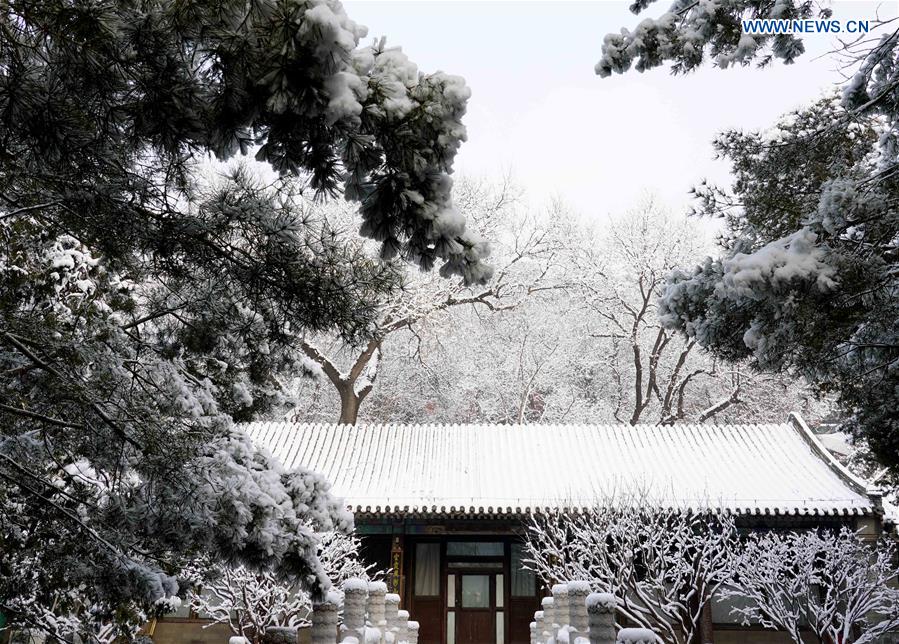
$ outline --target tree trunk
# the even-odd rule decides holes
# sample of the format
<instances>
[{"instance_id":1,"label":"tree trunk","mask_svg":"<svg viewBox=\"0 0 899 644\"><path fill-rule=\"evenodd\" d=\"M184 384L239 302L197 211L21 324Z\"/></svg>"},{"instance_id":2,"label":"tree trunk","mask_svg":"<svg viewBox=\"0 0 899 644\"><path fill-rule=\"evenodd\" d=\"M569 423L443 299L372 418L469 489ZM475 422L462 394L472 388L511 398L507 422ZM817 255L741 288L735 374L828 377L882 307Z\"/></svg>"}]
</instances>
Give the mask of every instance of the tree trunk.
<instances>
[{"instance_id":1,"label":"tree trunk","mask_svg":"<svg viewBox=\"0 0 899 644\"><path fill-rule=\"evenodd\" d=\"M361 398L355 393L353 383L347 383L347 386L339 389L341 401L341 409L338 424L345 425L355 425L357 422Z\"/></svg>"},{"instance_id":2,"label":"tree trunk","mask_svg":"<svg viewBox=\"0 0 899 644\"><path fill-rule=\"evenodd\" d=\"M377 376L378 362L374 366L374 373L365 379L364 385L357 389L357 383L373 356L377 355L380 361L380 350L382 339L374 339L369 342L366 348L355 361L348 374L342 374L335 365L315 347L305 342L301 346L304 352L312 361L321 366L322 370L337 390L341 400L341 407L338 424L345 425L356 425L358 418L358 414L361 403L373 389L373 384Z\"/></svg>"},{"instance_id":3,"label":"tree trunk","mask_svg":"<svg viewBox=\"0 0 899 644\"><path fill-rule=\"evenodd\" d=\"M704 595L704 602L701 608L697 625L689 644L714 644L714 631L712 615L712 606L711 599L708 595L708 590L698 590L692 601L693 605L691 611L699 610L700 592Z\"/></svg>"},{"instance_id":4,"label":"tree trunk","mask_svg":"<svg viewBox=\"0 0 899 644\"><path fill-rule=\"evenodd\" d=\"M712 607L711 600L708 600L703 607L701 615L699 632L701 644L714 644L714 628L712 616Z\"/></svg>"}]
</instances>

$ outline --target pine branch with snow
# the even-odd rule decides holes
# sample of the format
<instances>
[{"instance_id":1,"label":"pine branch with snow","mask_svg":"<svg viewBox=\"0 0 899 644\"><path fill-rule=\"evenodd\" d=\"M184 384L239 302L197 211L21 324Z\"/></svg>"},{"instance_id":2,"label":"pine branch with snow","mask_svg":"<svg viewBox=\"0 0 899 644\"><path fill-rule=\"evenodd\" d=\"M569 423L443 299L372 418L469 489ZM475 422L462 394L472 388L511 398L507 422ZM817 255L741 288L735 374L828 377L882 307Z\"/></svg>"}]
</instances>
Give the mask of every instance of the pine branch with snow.
<instances>
[{"instance_id":1,"label":"pine branch with snow","mask_svg":"<svg viewBox=\"0 0 899 644\"><path fill-rule=\"evenodd\" d=\"M849 419L846 426L895 474L899 469L899 418L897 414L897 275L899 224L895 213L899 182L899 33L894 20L873 20L871 33L844 43L834 52L840 59L842 92L784 116L764 132L727 131L714 142L717 152L732 164L734 178L732 191L705 184L697 187L697 212L726 220L721 256L688 270L674 270L662 304L662 320L722 358L734 362L747 359L753 368L771 373L795 372L814 384L821 394L836 394ZM832 18L831 4L800 0L769 2L757 0L675 0L659 18L646 18L634 29L606 35L596 72L602 76L669 65L674 72L690 72L708 61L721 68L756 63L763 66L777 59L789 64L805 51L797 34L747 34L743 29L742 20ZM652 5L653 0L637 0L631 10L640 15Z\"/></svg>"},{"instance_id":2,"label":"pine branch with snow","mask_svg":"<svg viewBox=\"0 0 899 644\"><path fill-rule=\"evenodd\" d=\"M353 343L369 337L383 294L397 287L397 270L360 251L352 236L337 235L309 212L308 201L339 192L361 207L362 230L386 257L395 254L473 285L488 280L487 243L471 232L451 200L453 158L465 137L463 118L469 91L458 76L420 73L398 48L359 45L367 30L350 19L336 0L289 0L62 4L16 0L5 5L0 87L0 120L0 227L0 471L0 608L12 626L82 620L69 630L84 638L97 637L95 624L139 621L185 591L178 574L200 555L269 573L318 596L330 583L316 552L318 531L348 532L353 523L320 475L300 469L287 472L266 453L255 449L234 423L289 406L282 381L308 364L299 341L305 334L328 333ZM253 149L268 175L262 178L242 164L226 166L222 177L206 177L210 155L224 162Z\"/></svg>"}]
</instances>

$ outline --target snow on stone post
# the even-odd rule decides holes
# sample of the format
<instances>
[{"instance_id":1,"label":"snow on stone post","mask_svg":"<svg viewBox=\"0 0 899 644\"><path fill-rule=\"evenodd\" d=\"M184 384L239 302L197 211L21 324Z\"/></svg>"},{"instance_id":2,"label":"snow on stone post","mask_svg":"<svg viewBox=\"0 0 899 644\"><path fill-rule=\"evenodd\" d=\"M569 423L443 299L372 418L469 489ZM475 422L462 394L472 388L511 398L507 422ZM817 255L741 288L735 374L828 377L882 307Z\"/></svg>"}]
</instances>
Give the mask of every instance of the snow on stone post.
<instances>
[{"instance_id":1,"label":"snow on stone post","mask_svg":"<svg viewBox=\"0 0 899 644\"><path fill-rule=\"evenodd\" d=\"M573 581L568 583L569 618L568 622L575 635L585 636L588 630L588 620L586 603L586 599L590 592L590 584L586 581ZM574 641L573 636L570 641Z\"/></svg>"},{"instance_id":2,"label":"snow on stone post","mask_svg":"<svg viewBox=\"0 0 899 644\"><path fill-rule=\"evenodd\" d=\"M333 592L328 592L324 601L313 605L311 620L311 636L312 644L337 644L338 624L338 607L340 600L339 595Z\"/></svg>"},{"instance_id":3,"label":"snow on stone post","mask_svg":"<svg viewBox=\"0 0 899 644\"><path fill-rule=\"evenodd\" d=\"M557 638L559 629L568 625L569 621L569 612L568 589L567 584L554 584L551 590L553 597L553 636Z\"/></svg>"},{"instance_id":4,"label":"snow on stone post","mask_svg":"<svg viewBox=\"0 0 899 644\"><path fill-rule=\"evenodd\" d=\"M590 644L615 644L616 640L615 621L615 614L617 603L615 597L608 593L590 593L585 600L588 618L588 632Z\"/></svg>"},{"instance_id":5,"label":"snow on stone post","mask_svg":"<svg viewBox=\"0 0 899 644\"><path fill-rule=\"evenodd\" d=\"M616 644L656 644L657 640L655 633L651 630L642 628L627 628L619 630L617 637Z\"/></svg>"},{"instance_id":6,"label":"snow on stone post","mask_svg":"<svg viewBox=\"0 0 899 644\"><path fill-rule=\"evenodd\" d=\"M408 641L409 644L418 644L420 625L418 621L409 621L407 625Z\"/></svg>"},{"instance_id":7,"label":"snow on stone post","mask_svg":"<svg viewBox=\"0 0 899 644\"><path fill-rule=\"evenodd\" d=\"M530 644L537 644L537 636L536 638L537 633L536 628L537 630L537 625L535 621L529 622L529 627L530 639L529 637Z\"/></svg>"},{"instance_id":8,"label":"snow on stone post","mask_svg":"<svg viewBox=\"0 0 899 644\"><path fill-rule=\"evenodd\" d=\"M398 610L397 629L398 627L397 641L404 642L408 642L408 626L410 615L408 611L404 610Z\"/></svg>"},{"instance_id":9,"label":"snow on stone post","mask_svg":"<svg viewBox=\"0 0 899 644\"><path fill-rule=\"evenodd\" d=\"M347 631L354 636L363 636L364 632L366 607L368 596L368 583L361 579L354 578L346 580L343 584L344 600L344 625Z\"/></svg>"},{"instance_id":10,"label":"snow on stone post","mask_svg":"<svg viewBox=\"0 0 899 644\"><path fill-rule=\"evenodd\" d=\"M535 643L545 642L547 637L545 630L546 630L544 616L544 610L534 612L534 620L536 625L535 634Z\"/></svg>"},{"instance_id":11,"label":"snow on stone post","mask_svg":"<svg viewBox=\"0 0 899 644\"><path fill-rule=\"evenodd\" d=\"M386 633L393 633L395 642L399 642L399 617L398 612L400 599L399 594L389 593L385 595L385 618L386 624L385 639L386 641Z\"/></svg>"},{"instance_id":12,"label":"snow on stone post","mask_svg":"<svg viewBox=\"0 0 899 644\"><path fill-rule=\"evenodd\" d=\"M367 609L369 621L371 625L384 631L385 623L385 598L387 591L386 583L378 581L368 583L368 600Z\"/></svg>"},{"instance_id":13,"label":"snow on stone post","mask_svg":"<svg viewBox=\"0 0 899 644\"><path fill-rule=\"evenodd\" d=\"M554 618L554 599L551 597L545 597L541 600L544 616L544 629L547 637L551 636L555 639L555 631L553 630Z\"/></svg>"}]
</instances>

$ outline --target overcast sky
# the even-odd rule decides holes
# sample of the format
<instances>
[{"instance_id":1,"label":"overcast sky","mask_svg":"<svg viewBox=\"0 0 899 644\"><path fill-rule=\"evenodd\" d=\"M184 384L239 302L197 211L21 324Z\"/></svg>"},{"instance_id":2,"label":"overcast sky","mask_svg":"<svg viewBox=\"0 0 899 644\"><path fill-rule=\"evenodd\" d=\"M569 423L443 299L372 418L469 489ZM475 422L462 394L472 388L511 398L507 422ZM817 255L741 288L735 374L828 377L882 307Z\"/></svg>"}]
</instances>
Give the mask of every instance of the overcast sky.
<instances>
[{"instance_id":1,"label":"overcast sky","mask_svg":"<svg viewBox=\"0 0 899 644\"><path fill-rule=\"evenodd\" d=\"M833 47L829 36L808 35L805 40L808 53L794 66L777 65L763 70L706 68L685 77L671 77L666 68L603 79L593 73L605 33L633 26L640 20L628 12L628 0L586 1L508 1L500 2L347 0L343 4L352 19L369 27L369 36L387 36L388 45L399 45L424 72L440 70L464 76L473 93L465 120L469 138L457 158L456 173L497 177L509 169L536 202L554 195L562 196L586 217L603 217L633 205L645 191L652 191L673 209L683 210L689 202L688 188L703 177L727 182L727 165L714 159L710 142L717 131L731 127L751 129L769 126L778 115L813 100L839 80L834 59L819 56ZM857 0L834 3L834 19L873 19L879 10L881 16L895 15L898 3ZM671 3L663 0L647 15L656 15Z\"/></svg>"}]
</instances>

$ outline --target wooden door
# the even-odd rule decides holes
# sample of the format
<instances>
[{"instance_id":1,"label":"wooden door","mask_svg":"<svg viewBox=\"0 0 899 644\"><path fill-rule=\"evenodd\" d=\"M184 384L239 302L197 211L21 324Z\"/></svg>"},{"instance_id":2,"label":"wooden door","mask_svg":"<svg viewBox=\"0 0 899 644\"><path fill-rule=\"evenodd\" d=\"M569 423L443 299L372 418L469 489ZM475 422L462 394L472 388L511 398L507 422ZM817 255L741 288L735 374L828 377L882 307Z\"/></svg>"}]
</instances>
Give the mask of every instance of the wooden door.
<instances>
[{"instance_id":1,"label":"wooden door","mask_svg":"<svg viewBox=\"0 0 899 644\"><path fill-rule=\"evenodd\" d=\"M509 632L507 640L507 644L530 644L530 625L535 611L541 609L541 598L535 574L525 568L524 560L525 556L524 548L522 542L514 541L509 544L510 554L510 578L508 598L509 614Z\"/></svg>"},{"instance_id":2,"label":"wooden door","mask_svg":"<svg viewBox=\"0 0 899 644\"><path fill-rule=\"evenodd\" d=\"M455 644L495 644L497 640L496 611L497 587L497 574L489 571L477 570L475 571L460 571L456 573L456 591Z\"/></svg>"}]
</instances>

